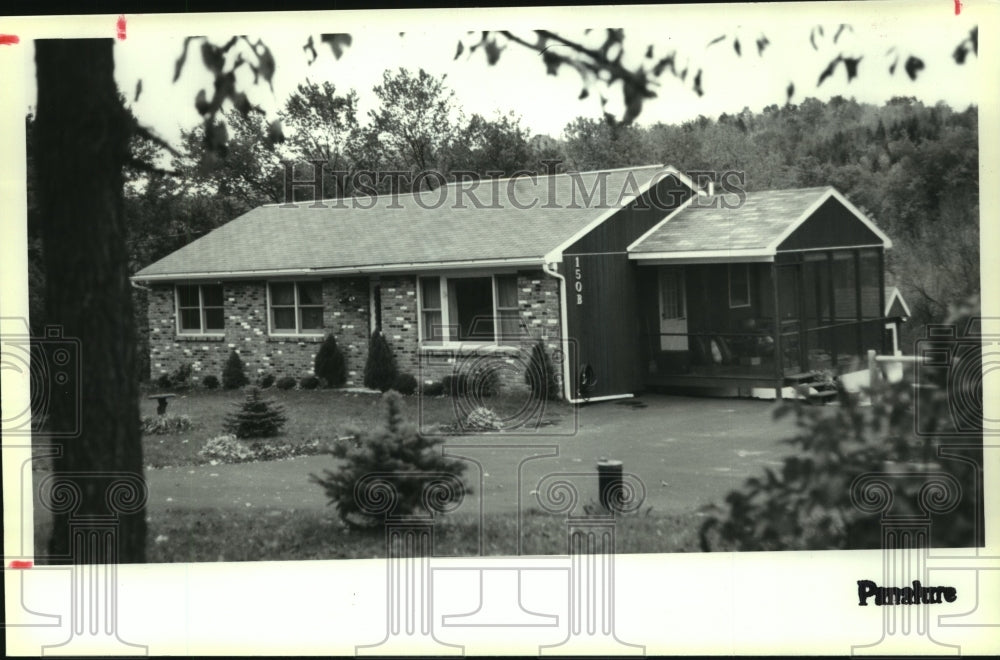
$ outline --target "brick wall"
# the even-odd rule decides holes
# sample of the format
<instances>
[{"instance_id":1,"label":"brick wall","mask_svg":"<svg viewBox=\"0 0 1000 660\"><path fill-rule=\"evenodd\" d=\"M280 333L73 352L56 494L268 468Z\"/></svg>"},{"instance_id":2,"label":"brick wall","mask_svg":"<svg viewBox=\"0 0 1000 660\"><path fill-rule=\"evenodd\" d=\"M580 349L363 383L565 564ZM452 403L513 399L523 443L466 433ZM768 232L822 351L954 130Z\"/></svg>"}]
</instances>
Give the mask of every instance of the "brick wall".
<instances>
[{"instance_id":1,"label":"brick wall","mask_svg":"<svg viewBox=\"0 0 1000 660\"><path fill-rule=\"evenodd\" d=\"M191 364L195 383L210 373L220 378L230 350L237 350L252 381L265 374L299 377L312 373L314 361L322 336L268 337L267 326L266 290L264 281L224 283L225 336L219 338L177 335L173 285L152 285L148 298L151 378L175 371L182 363ZM524 372L533 344L541 336L551 354L560 348L560 314L558 281L539 270L518 273L518 294L523 336L519 346L459 353L455 350L419 349L416 276L381 276L382 330L394 352L400 371L412 374L424 382L440 382L445 376L475 368L495 368L504 388L525 389ZM368 277L326 279L323 283L325 332L334 334L347 359L349 386L361 386L368 345L370 317Z\"/></svg>"},{"instance_id":2,"label":"brick wall","mask_svg":"<svg viewBox=\"0 0 1000 660\"><path fill-rule=\"evenodd\" d=\"M324 336L271 337L267 330L266 287L264 282L237 281L223 285L225 333L222 337L181 335L177 334L173 285L154 285L149 296L149 331L151 374L153 378L173 372L183 363L191 364L195 383L210 373L220 378L230 351L235 349L243 360L245 372L252 381L267 373L298 378L313 372L315 355ZM369 321L367 278L338 278L323 281L324 317L325 333L333 333L346 358L348 373L348 385L360 385L366 356Z\"/></svg>"}]
</instances>

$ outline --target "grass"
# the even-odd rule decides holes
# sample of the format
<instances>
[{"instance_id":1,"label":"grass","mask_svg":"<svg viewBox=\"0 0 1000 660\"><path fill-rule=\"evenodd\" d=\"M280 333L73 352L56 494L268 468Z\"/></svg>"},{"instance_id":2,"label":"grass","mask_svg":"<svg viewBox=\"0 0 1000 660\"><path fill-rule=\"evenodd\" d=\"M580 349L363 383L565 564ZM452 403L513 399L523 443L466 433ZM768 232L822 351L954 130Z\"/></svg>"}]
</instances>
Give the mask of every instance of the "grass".
<instances>
[{"instance_id":1,"label":"grass","mask_svg":"<svg viewBox=\"0 0 1000 660\"><path fill-rule=\"evenodd\" d=\"M236 561L304 560L382 558L386 555L384 531L359 532L343 527L332 512L306 511L291 512L277 509L264 512L179 509L167 511L151 521L147 554L150 563ZM698 529L703 518L696 514L653 514L622 517L615 525L617 554L650 553L700 552ZM566 524L564 518L529 510L522 519L522 555L567 555ZM434 556L480 556L478 519L470 514L439 517L434 528ZM483 556L517 555L517 518L515 513L487 515L484 527Z\"/></svg>"},{"instance_id":2,"label":"grass","mask_svg":"<svg viewBox=\"0 0 1000 660\"><path fill-rule=\"evenodd\" d=\"M265 397L284 406L288 419L283 434L273 440L297 447L318 439L323 445L356 429L370 429L382 419L380 395L339 390L281 390L270 388L264 391ZM168 413L189 416L193 424L189 431L168 435L146 435L143 439L144 462L147 468L156 468L204 464L210 461L198 454L208 439L223 434L223 419L241 403L245 395L242 391L208 390L197 389L179 393L169 404ZM430 397L404 396L407 417L423 429L433 426L453 425L456 421L456 401L446 396ZM483 401L502 417L514 415L523 402L522 397L501 394ZM554 423L571 412L567 404L547 402L543 422ZM145 397L149 394L144 391L140 404L141 415L155 415L156 402ZM470 407L466 402L459 401L460 409Z\"/></svg>"}]
</instances>

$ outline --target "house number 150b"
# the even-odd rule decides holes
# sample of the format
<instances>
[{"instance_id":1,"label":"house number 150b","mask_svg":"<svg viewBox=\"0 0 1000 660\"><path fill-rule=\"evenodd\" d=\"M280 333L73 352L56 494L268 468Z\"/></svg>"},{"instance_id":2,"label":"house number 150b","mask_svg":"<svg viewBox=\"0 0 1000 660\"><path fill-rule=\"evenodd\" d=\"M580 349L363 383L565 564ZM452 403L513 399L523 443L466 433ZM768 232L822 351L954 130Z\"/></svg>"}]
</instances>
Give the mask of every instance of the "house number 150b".
<instances>
[{"instance_id":1,"label":"house number 150b","mask_svg":"<svg viewBox=\"0 0 1000 660\"><path fill-rule=\"evenodd\" d=\"M574 286L576 293L576 304L580 306L583 302L582 290L583 292L582 272L579 261L579 257L575 257L575 279Z\"/></svg>"}]
</instances>

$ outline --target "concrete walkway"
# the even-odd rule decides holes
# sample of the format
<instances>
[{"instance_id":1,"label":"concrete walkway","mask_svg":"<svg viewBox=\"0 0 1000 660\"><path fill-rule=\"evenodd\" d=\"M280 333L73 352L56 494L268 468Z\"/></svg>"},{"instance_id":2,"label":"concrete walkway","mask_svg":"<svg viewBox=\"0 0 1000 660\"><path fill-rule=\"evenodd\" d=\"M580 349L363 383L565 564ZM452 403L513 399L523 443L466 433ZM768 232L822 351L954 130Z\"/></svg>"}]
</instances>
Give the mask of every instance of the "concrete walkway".
<instances>
[{"instance_id":1,"label":"concrete walkway","mask_svg":"<svg viewBox=\"0 0 1000 660\"><path fill-rule=\"evenodd\" d=\"M693 511L711 503L722 505L726 494L752 475L763 474L764 467L780 468L782 458L793 450L779 441L794 434L794 420L772 421L773 402L649 395L635 399L586 405L558 425L523 434L496 434L447 439L444 451L472 459L465 477L475 492L456 510L476 514L481 504L484 513L539 508L535 493L540 479L552 473L583 473L564 477L578 486L580 503L597 502L596 462L603 457L623 461L625 471L636 474L646 490L643 510L652 505L654 512ZM337 467L332 456L312 456L264 463L166 468L147 471L150 513L167 508L257 508L277 515L299 509L330 510L321 487L309 481L309 474ZM521 462L534 455L544 457Z\"/></svg>"}]
</instances>

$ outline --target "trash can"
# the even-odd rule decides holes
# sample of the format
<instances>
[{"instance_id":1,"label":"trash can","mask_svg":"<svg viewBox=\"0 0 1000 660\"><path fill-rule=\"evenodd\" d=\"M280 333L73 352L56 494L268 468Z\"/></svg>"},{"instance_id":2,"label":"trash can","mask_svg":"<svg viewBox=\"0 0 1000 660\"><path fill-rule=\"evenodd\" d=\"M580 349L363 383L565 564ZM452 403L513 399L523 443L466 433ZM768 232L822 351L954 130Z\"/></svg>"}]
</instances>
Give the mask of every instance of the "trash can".
<instances>
[{"instance_id":1,"label":"trash can","mask_svg":"<svg viewBox=\"0 0 1000 660\"><path fill-rule=\"evenodd\" d=\"M599 492L599 501L606 510L616 512L621 494L623 479L623 465L620 460L600 459L597 464Z\"/></svg>"}]
</instances>

